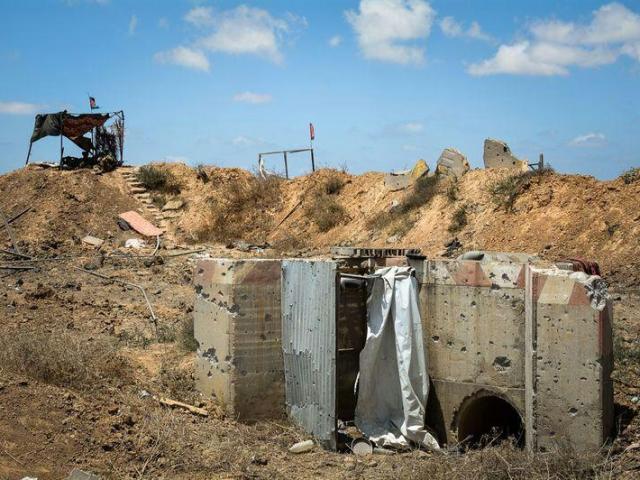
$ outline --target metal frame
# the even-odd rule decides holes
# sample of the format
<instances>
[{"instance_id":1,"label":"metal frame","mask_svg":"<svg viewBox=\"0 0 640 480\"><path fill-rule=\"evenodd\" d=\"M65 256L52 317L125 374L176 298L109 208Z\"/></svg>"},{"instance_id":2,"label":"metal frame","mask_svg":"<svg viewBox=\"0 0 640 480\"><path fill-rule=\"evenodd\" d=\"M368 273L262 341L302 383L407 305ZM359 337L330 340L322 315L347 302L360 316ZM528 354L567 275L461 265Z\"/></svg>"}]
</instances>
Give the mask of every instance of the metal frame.
<instances>
[{"instance_id":1,"label":"metal frame","mask_svg":"<svg viewBox=\"0 0 640 480\"><path fill-rule=\"evenodd\" d=\"M288 171L288 154L298 153L305 152L310 152L312 171L315 172L315 167L314 148L305 148L301 149L296 149L279 151L263 152L258 154L258 166L261 170L263 156L272 155L282 154L283 156L285 168L285 175L287 179L289 178Z\"/></svg>"},{"instance_id":2,"label":"metal frame","mask_svg":"<svg viewBox=\"0 0 640 480\"><path fill-rule=\"evenodd\" d=\"M106 114L108 115L110 120L114 117L116 117L122 121L123 130L123 134L120 143L120 159L123 165L124 163L124 151L123 147L124 141L124 129L125 119L124 110L113 112L107 112ZM64 151L63 138L64 136L61 132L60 137L60 164L64 155ZM26 160L25 165L29 163L32 146L34 142L30 141ZM65 112L69 115L85 115L83 114ZM93 142L93 130L92 132L92 144ZM91 113L93 114L93 110ZM64 125L64 118L63 123Z\"/></svg>"}]
</instances>

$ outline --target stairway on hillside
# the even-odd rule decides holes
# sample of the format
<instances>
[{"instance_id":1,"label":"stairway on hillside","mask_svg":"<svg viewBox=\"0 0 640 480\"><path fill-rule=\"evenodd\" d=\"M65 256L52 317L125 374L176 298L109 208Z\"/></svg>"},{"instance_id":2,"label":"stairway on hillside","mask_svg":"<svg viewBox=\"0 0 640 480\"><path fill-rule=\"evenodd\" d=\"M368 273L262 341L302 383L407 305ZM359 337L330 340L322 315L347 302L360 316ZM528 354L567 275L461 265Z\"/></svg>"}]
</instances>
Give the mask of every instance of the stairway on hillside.
<instances>
[{"instance_id":1,"label":"stairway on hillside","mask_svg":"<svg viewBox=\"0 0 640 480\"><path fill-rule=\"evenodd\" d=\"M152 198L152 193L147 190L137 179L137 173L140 167L128 166L121 166L118 171L127 184L132 195L144 205L145 209L144 213L148 213L147 217L151 216L151 221L160 229L164 232L163 239L173 241L174 237L171 225L171 219L177 216L176 212L168 211L164 212L153 203Z\"/></svg>"}]
</instances>

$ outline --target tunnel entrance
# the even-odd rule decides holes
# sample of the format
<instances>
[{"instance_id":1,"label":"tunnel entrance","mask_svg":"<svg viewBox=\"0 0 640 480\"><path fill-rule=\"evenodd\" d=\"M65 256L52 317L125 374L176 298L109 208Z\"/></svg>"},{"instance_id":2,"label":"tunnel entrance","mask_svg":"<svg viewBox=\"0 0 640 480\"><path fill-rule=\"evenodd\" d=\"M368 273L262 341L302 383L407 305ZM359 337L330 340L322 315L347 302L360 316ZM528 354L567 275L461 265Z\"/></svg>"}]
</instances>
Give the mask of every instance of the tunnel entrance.
<instances>
[{"instance_id":1,"label":"tunnel entrance","mask_svg":"<svg viewBox=\"0 0 640 480\"><path fill-rule=\"evenodd\" d=\"M507 400L492 394L486 393L466 400L463 404L458 415L457 428L459 442L468 448L480 448L491 444L495 444L508 439L512 440L520 448L524 447L524 427L522 419L517 410Z\"/></svg>"}]
</instances>

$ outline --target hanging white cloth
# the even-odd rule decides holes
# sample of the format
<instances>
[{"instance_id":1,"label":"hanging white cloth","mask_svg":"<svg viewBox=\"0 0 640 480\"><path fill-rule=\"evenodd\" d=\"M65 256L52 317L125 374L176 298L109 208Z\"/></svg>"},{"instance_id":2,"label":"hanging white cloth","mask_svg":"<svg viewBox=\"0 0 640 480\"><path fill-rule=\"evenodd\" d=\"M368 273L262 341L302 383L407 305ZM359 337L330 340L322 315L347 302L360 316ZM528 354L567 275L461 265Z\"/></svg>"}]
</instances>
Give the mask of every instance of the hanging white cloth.
<instances>
[{"instance_id":1,"label":"hanging white cloth","mask_svg":"<svg viewBox=\"0 0 640 480\"><path fill-rule=\"evenodd\" d=\"M368 324L366 344L360 354L360 367L357 404L355 414L355 425L369 438L381 446L403 448L414 442L430 449L439 450L438 441L423 427L429 384L418 301L417 281L411 267L389 267L377 270L372 277L373 283L367 304Z\"/></svg>"}]
</instances>

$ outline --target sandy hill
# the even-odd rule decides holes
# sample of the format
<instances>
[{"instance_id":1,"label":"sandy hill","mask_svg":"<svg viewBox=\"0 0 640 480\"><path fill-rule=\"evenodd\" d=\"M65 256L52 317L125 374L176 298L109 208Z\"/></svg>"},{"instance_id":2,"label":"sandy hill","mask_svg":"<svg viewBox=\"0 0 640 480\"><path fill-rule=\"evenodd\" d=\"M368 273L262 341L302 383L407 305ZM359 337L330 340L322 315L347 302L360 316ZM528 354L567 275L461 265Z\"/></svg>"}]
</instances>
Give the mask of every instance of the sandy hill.
<instances>
[{"instance_id":1,"label":"sandy hill","mask_svg":"<svg viewBox=\"0 0 640 480\"><path fill-rule=\"evenodd\" d=\"M246 170L209 167L198 170L182 164L160 164L155 167L168 173L180 192L153 193L161 204L171 198L181 198L185 205L171 222L179 243L223 244L236 240L270 244L275 248L266 254L323 254L333 245L401 246L422 248L425 255L434 256L443 253L445 243L457 236L464 250L478 249L529 252L548 258L584 257L598 261L609 279L627 286L640 284L640 208L640 181L625 183L622 179L599 181L589 176L550 174L531 177L516 197L511 209L495 201L500 199L490 192L496 183L513 175L505 170L473 170L455 183L443 178L430 188L425 199L406 211L398 211L413 189L392 192L385 187L383 173L355 175L326 169L290 180L260 182ZM127 186L118 171L98 176L88 171L62 172L31 167L0 176L0 207L8 217L30 205L34 209L14 224L16 235L24 244L36 249L70 246L86 233L119 241L122 237L115 223L118 212L142 207L128 192Z\"/></svg>"}]
</instances>

